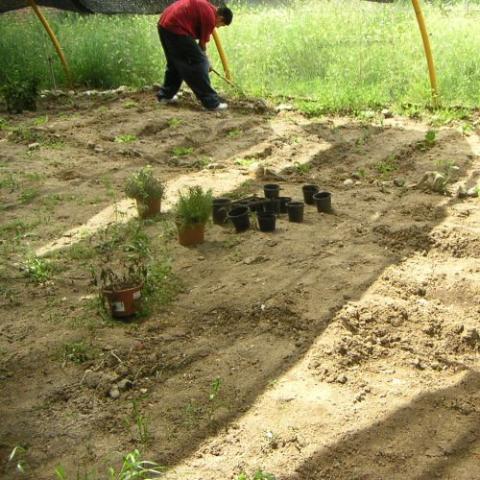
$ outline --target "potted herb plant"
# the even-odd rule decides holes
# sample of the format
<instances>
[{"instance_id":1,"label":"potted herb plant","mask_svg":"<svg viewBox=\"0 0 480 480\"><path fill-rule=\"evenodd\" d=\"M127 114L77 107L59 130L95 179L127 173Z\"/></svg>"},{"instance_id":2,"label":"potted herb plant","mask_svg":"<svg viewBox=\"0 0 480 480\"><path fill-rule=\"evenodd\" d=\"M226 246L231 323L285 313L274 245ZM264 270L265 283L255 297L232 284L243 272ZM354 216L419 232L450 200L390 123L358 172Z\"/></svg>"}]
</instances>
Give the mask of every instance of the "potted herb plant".
<instances>
[{"instance_id":1,"label":"potted herb plant","mask_svg":"<svg viewBox=\"0 0 480 480\"><path fill-rule=\"evenodd\" d=\"M141 300L141 291L144 285L147 274L147 267L141 262L133 260L127 264L121 264L116 267L109 266L101 268L99 278L93 271L93 283L98 286L101 294L108 304L112 317L121 318L129 317L137 313L139 309Z\"/></svg>"},{"instance_id":2,"label":"potted herb plant","mask_svg":"<svg viewBox=\"0 0 480 480\"><path fill-rule=\"evenodd\" d=\"M176 222L178 229L179 239L179 243L184 246L189 246L203 243L204 237L205 226L210 216L212 209L212 205L213 199L211 190L205 191L199 186L188 187L188 189L185 193L181 193L176 206Z\"/></svg>"},{"instance_id":3,"label":"potted herb plant","mask_svg":"<svg viewBox=\"0 0 480 480\"><path fill-rule=\"evenodd\" d=\"M155 215L159 213L161 209L161 201L165 195L165 184L156 178L155 177L151 166L145 166L127 180L125 191L128 197L136 200L138 212L141 218L147 218Z\"/></svg>"}]
</instances>

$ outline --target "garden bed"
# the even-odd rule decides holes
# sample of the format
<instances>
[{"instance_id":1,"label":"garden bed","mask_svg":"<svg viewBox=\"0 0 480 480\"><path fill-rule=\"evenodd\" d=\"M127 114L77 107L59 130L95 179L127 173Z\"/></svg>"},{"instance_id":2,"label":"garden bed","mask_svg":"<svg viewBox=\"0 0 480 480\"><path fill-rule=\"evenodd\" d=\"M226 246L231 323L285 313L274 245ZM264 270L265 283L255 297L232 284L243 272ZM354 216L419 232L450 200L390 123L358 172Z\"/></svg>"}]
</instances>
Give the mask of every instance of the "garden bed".
<instances>
[{"instance_id":1,"label":"garden bed","mask_svg":"<svg viewBox=\"0 0 480 480\"><path fill-rule=\"evenodd\" d=\"M475 129L464 136L457 125L433 129L432 125L380 114L365 120L342 118L307 119L292 111L277 112L248 101L225 114L204 113L186 96L179 107L160 107L149 93L119 94L108 97L62 97L45 101L34 115L2 116L0 135L1 255L0 399L3 405L0 448L3 479L23 478L7 458L16 445L26 449L21 455L28 478L50 480L60 464L71 476L118 465L122 456L138 447L144 457L171 468L171 478L227 479L261 470L282 479L476 478L479 452L478 353L480 342L478 319L478 198L458 198L453 194L460 184L477 185L480 145ZM289 223L285 214L277 218L275 233L263 233L253 228L238 235L232 226L207 225L204 243L192 249L178 245L172 208L178 188L198 184L234 199L263 194L264 183L280 183L282 195L302 200L302 185L313 183L332 193L333 213L325 214L306 204L303 224ZM154 285L145 316L125 322L109 320L97 297L89 272L113 252L143 254L152 269ZM143 223L136 219L135 206L123 193L126 177L148 163L168 187L162 215ZM427 171L442 170L448 180L443 192L433 192L425 182L413 189Z\"/></svg>"}]
</instances>

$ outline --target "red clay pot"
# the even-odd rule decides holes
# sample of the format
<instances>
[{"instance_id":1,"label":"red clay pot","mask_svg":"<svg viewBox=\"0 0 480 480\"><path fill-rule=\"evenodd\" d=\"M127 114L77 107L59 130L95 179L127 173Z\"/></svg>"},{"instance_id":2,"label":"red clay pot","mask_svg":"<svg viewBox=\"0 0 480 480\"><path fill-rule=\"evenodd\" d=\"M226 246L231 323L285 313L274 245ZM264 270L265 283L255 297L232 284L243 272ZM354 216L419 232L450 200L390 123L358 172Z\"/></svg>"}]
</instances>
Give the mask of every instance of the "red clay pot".
<instances>
[{"instance_id":1,"label":"red clay pot","mask_svg":"<svg viewBox=\"0 0 480 480\"><path fill-rule=\"evenodd\" d=\"M161 207L161 199L159 198L157 199L150 199L146 200L136 199L138 214L140 218L147 218L152 217L160 213Z\"/></svg>"},{"instance_id":2,"label":"red clay pot","mask_svg":"<svg viewBox=\"0 0 480 480\"><path fill-rule=\"evenodd\" d=\"M102 292L108 303L112 317L121 318L129 317L137 313L141 299L141 290L144 286L142 285L117 291L103 289Z\"/></svg>"},{"instance_id":3,"label":"red clay pot","mask_svg":"<svg viewBox=\"0 0 480 480\"><path fill-rule=\"evenodd\" d=\"M204 242L205 224L196 224L188 227L177 225L178 229L178 239L180 244L184 246L191 246L203 243Z\"/></svg>"}]
</instances>

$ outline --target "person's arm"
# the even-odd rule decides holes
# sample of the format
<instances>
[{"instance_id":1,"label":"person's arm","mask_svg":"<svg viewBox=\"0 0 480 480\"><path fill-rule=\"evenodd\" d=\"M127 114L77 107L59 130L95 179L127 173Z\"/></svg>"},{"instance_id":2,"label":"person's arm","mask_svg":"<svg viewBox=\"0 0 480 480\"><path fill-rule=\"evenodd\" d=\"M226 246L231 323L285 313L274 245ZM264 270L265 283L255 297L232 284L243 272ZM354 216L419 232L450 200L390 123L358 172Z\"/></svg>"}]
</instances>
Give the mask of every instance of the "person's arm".
<instances>
[{"instance_id":1,"label":"person's arm","mask_svg":"<svg viewBox=\"0 0 480 480\"><path fill-rule=\"evenodd\" d=\"M202 50L206 52L206 45L209 41L212 33L215 28L216 24L216 18L215 11L209 6L205 6L201 5L200 16L199 46Z\"/></svg>"}]
</instances>

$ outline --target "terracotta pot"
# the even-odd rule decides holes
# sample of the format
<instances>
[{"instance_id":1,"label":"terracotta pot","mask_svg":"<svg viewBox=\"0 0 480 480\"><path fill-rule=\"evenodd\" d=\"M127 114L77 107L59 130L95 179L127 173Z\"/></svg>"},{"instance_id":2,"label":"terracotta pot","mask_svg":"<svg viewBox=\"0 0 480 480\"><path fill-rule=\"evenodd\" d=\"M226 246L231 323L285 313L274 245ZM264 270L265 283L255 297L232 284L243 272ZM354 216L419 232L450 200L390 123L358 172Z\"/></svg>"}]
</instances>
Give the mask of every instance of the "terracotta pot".
<instances>
[{"instance_id":1,"label":"terracotta pot","mask_svg":"<svg viewBox=\"0 0 480 480\"><path fill-rule=\"evenodd\" d=\"M203 224L198 224L186 227L181 225L177 224L178 230L178 239L180 244L184 246L191 246L203 243L204 239L205 225Z\"/></svg>"},{"instance_id":2,"label":"terracotta pot","mask_svg":"<svg viewBox=\"0 0 480 480\"><path fill-rule=\"evenodd\" d=\"M140 218L147 218L152 217L160 213L161 207L161 198L155 199L151 199L144 200L142 199L136 199L138 214Z\"/></svg>"},{"instance_id":3,"label":"terracotta pot","mask_svg":"<svg viewBox=\"0 0 480 480\"><path fill-rule=\"evenodd\" d=\"M126 289L115 291L113 290L103 289L102 292L108 303L112 317L121 318L129 317L137 313L141 299L141 289L143 288L143 284L138 286Z\"/></svg>"}]
</instances>

